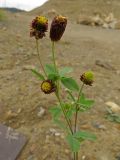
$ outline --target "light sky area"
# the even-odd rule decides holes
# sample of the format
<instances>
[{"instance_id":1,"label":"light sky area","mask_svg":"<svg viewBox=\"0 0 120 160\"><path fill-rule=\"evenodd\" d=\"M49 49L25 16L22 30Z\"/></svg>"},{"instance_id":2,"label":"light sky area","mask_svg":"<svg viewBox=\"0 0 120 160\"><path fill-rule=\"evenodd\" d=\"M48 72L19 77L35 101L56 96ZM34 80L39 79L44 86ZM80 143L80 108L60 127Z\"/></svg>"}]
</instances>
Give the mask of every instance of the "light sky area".
<instances>
[{"instance_id":1,"label":"light sky area","mask_svg":"<svg viewBox=\"0 0 120 160\"><path fill-rule=\"evenodd\" d=\"M0 0L0 7L13 7L21 9L28 11L29 11L37 7L42 5L47 1L49 0Z\"/></svg>"}]
</instances>

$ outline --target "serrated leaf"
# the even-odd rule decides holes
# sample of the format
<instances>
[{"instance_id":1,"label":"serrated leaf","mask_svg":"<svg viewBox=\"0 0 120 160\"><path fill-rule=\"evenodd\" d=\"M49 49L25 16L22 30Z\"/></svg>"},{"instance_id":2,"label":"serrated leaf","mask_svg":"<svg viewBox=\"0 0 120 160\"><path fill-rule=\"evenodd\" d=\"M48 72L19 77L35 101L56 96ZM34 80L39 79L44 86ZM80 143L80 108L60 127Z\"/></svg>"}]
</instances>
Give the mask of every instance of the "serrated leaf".
<instances>
[{"instance_id":1,"label":"serrated leaf","mask_svg":"<svg viewBox=\"0 0 120 160\"><path fill-rule=\"evenodd\" d=\"M44 76L40 73L34 69L31 69L32 73L37 76L40 80L43 80L41 81L45 80Z\"/></svg>"},{"instance_id":2,"label":"serrated leaf","mask_svg":"<svg viewBox=\"0 0 120 160\"><path fill-rule=\"evenodd\" d=\"M55 67L54 69L54 65L50 64L46 64L45 68L45 72L46 71L48 75L51 74L55 74L56 72Z\"/></svg>"},{"instance_id":3,"label":"serrated leaf","mask_svg":"<svg viewBox=\"0 0 120 160\"><path fill-rule=\"evenodd\" d=\"M60 116L62 112L61 107L60 109L58 105L57 107L50 108L49 110L52 115L53 119L58 119Z\"/></svg>"},{"instance_id":4,"label":"serrated leaf","mask_svg":"<svg viewBox=\"0 0 120 160\"><path fill-rule=\"evenodd\" d=\"M61 69L60 69L59 73L61 77L68 73L72 72L74 70L70 67L65 67Z\"/></svg>"},{"instance_id":5,"label":"serrated leaf","mask_svg":"<svg viewBox=\"0 0 120 160\"><path fill-rule=\"evenodd\" d=\"M96 136L93 134L89 132L83 131L79 131L75 133L74 136L75 138L79 139L80 138L90 140L96 140Z\"/></svg>"},{"instance_id":6,"label":"serrated leaf","mask_svg":"<svg viewBox=\"0 0 120 160\"><path fill-rule=\"evenodd\" d=\"M78 91L79 89L79 87L77 83L74 79L70 78L62 77L61 80L62 84L67 88L70 90L74 91Z\"/></svg>"},{"instance_id":7,"label":"serrated leaf","mask_svg":"<svg viewBox=\"0 0 120 160\"><path fill-rule=\"evenodd\" d=\"M75 139L73 135L69 134L66 138L67 141L70 146L70 147L73 153L74 152L78 152L80 148L80 144L79 140Z\"/></svg>"}]
</instances>

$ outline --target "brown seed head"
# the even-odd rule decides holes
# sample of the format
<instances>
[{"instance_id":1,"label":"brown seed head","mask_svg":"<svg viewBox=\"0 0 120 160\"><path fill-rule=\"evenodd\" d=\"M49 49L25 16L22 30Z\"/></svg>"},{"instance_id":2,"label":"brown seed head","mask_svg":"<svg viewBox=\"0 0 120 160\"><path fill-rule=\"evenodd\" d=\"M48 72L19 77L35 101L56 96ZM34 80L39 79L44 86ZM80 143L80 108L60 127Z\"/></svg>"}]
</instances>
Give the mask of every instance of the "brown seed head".
<instances>
[{"instance_id":1,"label":"brown seed head","mask_svg":"<svg viewBox=\"0 0 120 160\"><path fill-rule=\"evenodd\" d=\"M53 84L52 80L46 80L44 81L43 81L41 85L41 89L45 94L49 94L56 91L56 87L54 83Z\"/></svg>"},{"instance_id":2,"label":"brown seed head","mask_svg":"<svg viewBox=\"0 0 120 160\"><path fill-rule=\"evenodd\" d=\"M33 37L35 37L37 39L41 39L45 36L45 32L47 32L48 28L48 21L46 17L42 16L38 16L34 19L33 20L31 24L30 36Z\"/></svg>"},{"instance_id":3,"label":"brown seed head","mask_svg":"<svg viewBox=\"0 0 120 160\"><path fill-rule=\"evenodd\" d=\"M52 20L50 31L50 35L51 41L59 41L61 38L65 30L67 23L67 18L60 15L55 17L54 16L53 22Z\"/></svg>"}]
</instances>

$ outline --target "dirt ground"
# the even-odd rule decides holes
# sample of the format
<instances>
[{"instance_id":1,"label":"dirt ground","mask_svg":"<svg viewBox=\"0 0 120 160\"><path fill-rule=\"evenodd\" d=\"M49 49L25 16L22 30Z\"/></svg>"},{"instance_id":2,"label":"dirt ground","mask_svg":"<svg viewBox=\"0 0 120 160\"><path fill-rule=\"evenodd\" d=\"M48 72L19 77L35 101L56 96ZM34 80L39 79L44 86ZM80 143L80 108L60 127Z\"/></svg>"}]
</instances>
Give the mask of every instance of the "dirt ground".
<instances>
[{"instance_id":1,"label":"dirt ground","mask_svg":"<svg viewBox=\"0 0 120 160\"><path fill-rule=\"evenodd\" d=\"M5 22L0 22L0 122L12 127L24 135L28 138L28 142L17 160L71 160L71 156L68 145L65 140L64 132L52 123L50 114L48 110L51 106L55 104L56 100L54 95L46 95L41 92L40 85L40 81L33 76L30 70L31 65L39 68L39 64L36 51L34 38L29 38L29 25L33 17L34 16L21 13L14 14L9 14ZM92 70L95 74L95 81L93 87L85 87L84 91L88 97L95 99L95 106L89 111L79 115L79 128L90 131L96 134L97 138L96 142L91 142L87 141L82 144L79 154L80 160L120 160L120 124L111 122L105 119L106 111L106 102L111 101L117 104L120 104L120 52L120 30L105 29L79 25L72 21L69 21L64 35L61 41L56 44L56 53L57 61L59 66L71 66L75 69L72 74L80 84L79 80L80 74L87 70ZM47 32L47 36L40 43L41 56L45 64L51 61L51 43ZM41 107L45 109L45 113L41 118L38 114Z\"/></svg>"}]
</instances>

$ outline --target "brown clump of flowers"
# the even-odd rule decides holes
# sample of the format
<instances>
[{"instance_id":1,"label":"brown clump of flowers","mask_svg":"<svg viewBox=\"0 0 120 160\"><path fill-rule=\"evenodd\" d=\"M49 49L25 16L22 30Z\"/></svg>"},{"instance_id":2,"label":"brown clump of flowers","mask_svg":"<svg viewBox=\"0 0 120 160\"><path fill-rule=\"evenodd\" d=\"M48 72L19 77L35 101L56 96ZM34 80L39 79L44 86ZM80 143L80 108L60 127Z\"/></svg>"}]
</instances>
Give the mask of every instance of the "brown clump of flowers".
<instances>
[{"instance_id":1,"label":"brown clump of flowers","mask_svg":"<svg viewBox=\"0 0 120 160\"><path fill-rule=\"evenodd\" d=\"M44 81L43 81L41 85L41 89L45 94L49 94L56 91L56 87L52 80L46 80Z\"/></svg>"},{"instance_id":2,"label":"brown clump of flowers","mask_svg":"<svg viewBox=\"0 0 120 160\"><path fill-rule=\"evenodd\" d=\"M50 35L51 41L59 41L61 38L65 30L67 23L67 18L60 15L55 17L54 16L53 22L52 20L50 31Z\"/></svg>"},{"instance_id":3,"label":"brown clump of flowers","mask_svg":"<svg viewBox=\"0 0 120 160\"><path fill-rule=\"evenodd\" d=\"M94 81L94 76L93 72L89 71L86 71L88 72L83 73L80 78L80 79L84 84L92 86L92 85Z\"/></svg>"},{"instance_id":4,"label":"brown clump of flowers","mask_svg":"<svg viewBox=\"0 0 120 160\"><path fill-rule=\"evenodd\" d=\"M48 28L48 19L46 17L42 16L38 16L34 19L33 20L31 24L31 28L30 35L31 37L35 37L37 39L41 39L45 36L45 32L47 32Z\"/></svg>"}]
</instances>

